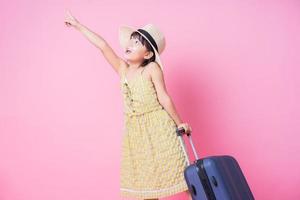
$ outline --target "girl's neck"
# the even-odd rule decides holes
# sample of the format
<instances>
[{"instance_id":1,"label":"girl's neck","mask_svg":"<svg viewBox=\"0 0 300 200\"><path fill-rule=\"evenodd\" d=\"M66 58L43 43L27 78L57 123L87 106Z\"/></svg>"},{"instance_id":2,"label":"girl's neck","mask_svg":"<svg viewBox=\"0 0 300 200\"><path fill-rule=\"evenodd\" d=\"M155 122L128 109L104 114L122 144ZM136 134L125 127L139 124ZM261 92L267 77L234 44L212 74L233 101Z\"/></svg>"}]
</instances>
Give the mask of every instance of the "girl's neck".
<instances>
[{"instance_id":1,"label":"girl's neck","mask_svg":"<svg viewBox=\"0 0 300 200\"><path fill-rule=\"evenodd\" d=\"M136 63L128 62L130 68L132 69L136 69L140 67L141 63Z\"/></svg>"}]
</instances>

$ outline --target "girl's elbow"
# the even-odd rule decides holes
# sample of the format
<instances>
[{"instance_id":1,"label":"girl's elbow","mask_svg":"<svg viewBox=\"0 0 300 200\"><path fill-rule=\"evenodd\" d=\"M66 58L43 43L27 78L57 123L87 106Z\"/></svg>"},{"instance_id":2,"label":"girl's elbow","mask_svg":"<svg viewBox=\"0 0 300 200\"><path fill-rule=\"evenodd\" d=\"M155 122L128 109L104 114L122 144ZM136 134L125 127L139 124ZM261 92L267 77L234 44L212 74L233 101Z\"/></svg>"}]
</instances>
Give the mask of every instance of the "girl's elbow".
<instances>
[{"instance_id":1,"label":"girl's elbow","mask_svg":"<svg viewBox=\"0 0 300 200\"><path fill-rule=\"evenodd\" d=\"M166 105L170 103L171 102L171 98L167 95L165 95L158 98L158 99L161 105L165 106Z\"/></svg>"}]
</instances>

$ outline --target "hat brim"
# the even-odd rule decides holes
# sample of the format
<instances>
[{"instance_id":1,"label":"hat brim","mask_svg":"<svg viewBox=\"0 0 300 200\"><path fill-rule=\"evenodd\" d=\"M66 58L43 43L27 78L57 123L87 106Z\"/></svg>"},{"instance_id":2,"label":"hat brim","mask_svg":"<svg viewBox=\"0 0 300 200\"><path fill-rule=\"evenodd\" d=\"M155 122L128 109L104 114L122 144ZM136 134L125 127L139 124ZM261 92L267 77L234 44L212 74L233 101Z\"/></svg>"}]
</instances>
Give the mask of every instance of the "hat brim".
<instances>
[{"instance_id":1,"label":"hat brim","mask_svg":"<svg viewBox=\"0 0 300 200\"><path fill-rule=\"evenodd\" d=\"M119 41L122 48L125 49L128 41L130 39L130 35L135 31L139 32L149 43L152 47L155 53L155 62L157 62L163 71L163 66L160 57L160 55L155 48L147 38L147 37L136 29L132 27L123 25L119 27Z\"/></svg>"}]
</instances>

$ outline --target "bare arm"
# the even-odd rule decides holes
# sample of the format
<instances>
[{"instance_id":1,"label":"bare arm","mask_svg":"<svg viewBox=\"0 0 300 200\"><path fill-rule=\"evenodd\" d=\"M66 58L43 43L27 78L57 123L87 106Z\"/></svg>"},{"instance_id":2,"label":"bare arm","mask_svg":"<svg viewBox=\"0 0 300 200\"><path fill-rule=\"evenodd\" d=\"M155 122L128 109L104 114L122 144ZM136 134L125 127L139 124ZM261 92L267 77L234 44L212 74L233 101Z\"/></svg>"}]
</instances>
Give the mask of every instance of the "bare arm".
<instances>
[{"instance_id":1,"label":"bare arm","mask_svg":"<svg viewBox=\"0 0 300 200\"><path fill-rule=\"evenodd\" d=\"M166 87L164 81L163 73L159 65L154 62L153 62L149 64L153 66L149 66L151 69L151 76L153 83L154 83L158 98L158 99L160 103L170 115L173 119L175 122L177 126L181 124L183 122L182 121L176 110L175 106L170 96L168 95Z\"/></svg>"},{"instance_id":2,"label":"bare arm","mask_svg":"<svg viewBox=\"0 0 300 200\"><path fill-rule=\"evenodd\" d=\"M75 19L68 11L66 20L65 20L67 25L71 25L82 33L88 40L90 42L99 49L100 49L103 55L108 62L119 75L120 73L120 66L124 66L127 65L125 61L118 56L116 54L109 44L105 41L105 39L82 24L76 19Z\"/></svg>"},{"instance_id":3,"label":"bare arm","mask_svg":"<svg viewBox=\"0 0 300 200\"><path fill-rule=\"evenodd\" d=\"M152 81L154 84L157 94L159 102L170 115L175 122L177 126L177 128L183 127L185 129L185 133L189 133L193 132L191 126L187 123L183 123L177 112L174 104L170 96L168 95L164 81L164 78L163 73L161 69L157 63L153 62L149 64L151 66L149 66L151 70L150 72Z\"/></svg>"}]
</instances>

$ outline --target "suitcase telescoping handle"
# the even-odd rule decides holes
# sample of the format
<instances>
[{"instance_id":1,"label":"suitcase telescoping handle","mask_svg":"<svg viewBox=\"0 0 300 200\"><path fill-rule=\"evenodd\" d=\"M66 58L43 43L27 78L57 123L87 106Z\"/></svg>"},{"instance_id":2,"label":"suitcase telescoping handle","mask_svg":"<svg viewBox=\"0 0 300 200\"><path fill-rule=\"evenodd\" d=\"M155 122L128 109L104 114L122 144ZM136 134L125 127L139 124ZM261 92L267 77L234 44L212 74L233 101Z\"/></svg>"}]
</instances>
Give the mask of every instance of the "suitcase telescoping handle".
<instances>
[{"instance_id":1,"label":"suitcase telescoping handle","mask_svg":"<svg viewBox=\"0 0 300 200\"><path fill-rule=\"evenodd\" d=\"M194 146L192 139L191 133L189 132L186 133L184 128L183 127L177 128L176 127L176 132L177 134L180 138L180 140L182 147L185 151L184 151L186 155L186 156L188 159L188 165L190 165L190 161L188 156L186 147L183 139L183 135L186 134L188 136L190 145L191 145L193 152L194 155L196 159L194 162L195 162L200 159L199 158Z\"/></svg>"}]
</instances>

